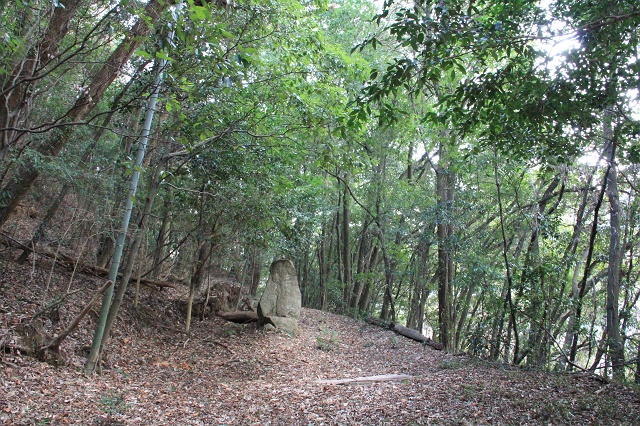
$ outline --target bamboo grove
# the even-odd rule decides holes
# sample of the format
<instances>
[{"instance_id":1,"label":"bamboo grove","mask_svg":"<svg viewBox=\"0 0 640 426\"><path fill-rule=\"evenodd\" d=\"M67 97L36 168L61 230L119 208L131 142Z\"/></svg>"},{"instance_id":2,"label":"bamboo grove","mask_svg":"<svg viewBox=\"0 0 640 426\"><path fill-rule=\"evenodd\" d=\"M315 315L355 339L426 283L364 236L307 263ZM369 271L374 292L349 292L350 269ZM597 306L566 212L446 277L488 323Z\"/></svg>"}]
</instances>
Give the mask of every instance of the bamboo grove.
<instances>
[{"instance_id":1,"label":"bamboo grove","mask_svg":"<svg viewBox=\"0 0 640 426\"><path fill-rule=\"evenodd\" d=\"M0 84L0 222L4 241L22 241L23 253L16 261L37 263L51 246L72 254L79 263L114 268L115 297L106 304L106 331L96 344L104 346L121 303L144 303L138 291L125 293L127 282L142 278L176 283L188 290L190 302L202 296L210 276L223 270L240 280L245 295L254 296L272 259L286 257L295 262L305 306L361 317L371 315L434 335L449 350L531 367L590 371L624 380L640 380L640 335L638 331L639 162L640 10L634 1L412 1L209 1L24 0L0 3ZM149 141L145 158L134 161L144 138ZM141 179L130 192L131 176L138 174ZM128 204L132 221L121 222ZM120 243L123 261L114 260Z\"/></svg>"}]
</instances>

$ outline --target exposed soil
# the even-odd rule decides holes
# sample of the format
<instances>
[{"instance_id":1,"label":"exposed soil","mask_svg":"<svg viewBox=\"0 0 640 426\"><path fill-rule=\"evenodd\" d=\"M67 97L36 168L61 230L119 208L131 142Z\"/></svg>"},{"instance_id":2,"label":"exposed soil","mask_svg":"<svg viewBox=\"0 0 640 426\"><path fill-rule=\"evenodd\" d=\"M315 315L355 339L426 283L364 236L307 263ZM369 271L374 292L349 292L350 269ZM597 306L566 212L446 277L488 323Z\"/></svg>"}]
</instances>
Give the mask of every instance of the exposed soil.
<instances>
[{"instance_id":1,"label":"exposed soil","mask_svg":"<svg viewBox=\"0 0 640 426\"><path fill-rule=\"evenodd\" d=\"M81 373L94 324L95 314L87 316L77 331L63 342L58 366L24 355L19 348L27 349L34 342L24 337L39 319L42 331L52 335L64 328L103 282L38 262L38 268L17 265L7 259L17 253L3 252L0 261L0 424L163 425L273 425L486 424L565 424L586 425L640 424L640 394L633 388L604 383L587 376L530 371L436 351L384 329L353 319L304 308L300 322L301 334L296 338L276 332L266 332L254 325L238 325L215 318L195 322L190 337L182 333L185 290L145 291L138 311L126 304L105 355L101 374L89 379ZM321 379L341 379L400 373L413 376L405 380L332 385L315 382ZM47 311L34 320L43 307L68 289L81 291L66 298L58 310Z\"/></svg>"}]
</instances>

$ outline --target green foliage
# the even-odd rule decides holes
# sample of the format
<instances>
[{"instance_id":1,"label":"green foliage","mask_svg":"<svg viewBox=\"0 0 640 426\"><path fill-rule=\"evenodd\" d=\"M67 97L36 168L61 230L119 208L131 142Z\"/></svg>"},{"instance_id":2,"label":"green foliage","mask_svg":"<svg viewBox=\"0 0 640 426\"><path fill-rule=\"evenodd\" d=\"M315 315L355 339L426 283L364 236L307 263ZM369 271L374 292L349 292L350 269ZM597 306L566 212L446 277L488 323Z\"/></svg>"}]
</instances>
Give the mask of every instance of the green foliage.
<instances>
[{"instance_id":1,"label":"green foliage","mask_svg":"<svg viewBox=\"0 0 640 426\"><path fill-rule=\"evenodd\" d=\"M328 352L335 351L339 349L338 333L332 330L324 329L321 332L322 334L316 337L316 348L322 351Z\"/></svg>"},{"instance_id":2,"label":"green foliage","mask_svg":"<svg viewBox=\"0 0 640 426\"><path fill-rule=\"evenodd\" d=\"M102 411L110 416L113 416L119 414L123 414L131 408L124 400L120 394L114 393L109 393L102 396L99 403L99 406Z\"/></svg>"}]
</instances>

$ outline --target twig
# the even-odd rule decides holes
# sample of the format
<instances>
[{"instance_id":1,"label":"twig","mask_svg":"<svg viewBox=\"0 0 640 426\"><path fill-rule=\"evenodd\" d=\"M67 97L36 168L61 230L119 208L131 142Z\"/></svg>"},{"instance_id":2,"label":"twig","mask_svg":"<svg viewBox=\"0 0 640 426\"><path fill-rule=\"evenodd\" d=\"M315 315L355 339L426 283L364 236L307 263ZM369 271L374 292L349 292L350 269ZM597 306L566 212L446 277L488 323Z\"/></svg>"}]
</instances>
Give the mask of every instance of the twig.
<instances>
[{"instance_id":1,"label":"twig","mask_svg":"<svg viewBox=\"0 0 640 426\"><path fill-rule=\"evenodd\" d=\"M178 333L185 334L189 334L182 330L178 329L162 325L163 324L157 324L158 327L172 331Z\"/></svg>"},{"instance_id":2,"label":"twig","mask_svg":"<svg viewBox=\"0 0 640 426\"><path fill-rule=\"evenodd\" d=\"M230 353L234 354L234 352L226 345L218 341L208 339L204 339L201 341L205 342L212 343L222 347L228 350Z\"/></svg>"}]
</instances>

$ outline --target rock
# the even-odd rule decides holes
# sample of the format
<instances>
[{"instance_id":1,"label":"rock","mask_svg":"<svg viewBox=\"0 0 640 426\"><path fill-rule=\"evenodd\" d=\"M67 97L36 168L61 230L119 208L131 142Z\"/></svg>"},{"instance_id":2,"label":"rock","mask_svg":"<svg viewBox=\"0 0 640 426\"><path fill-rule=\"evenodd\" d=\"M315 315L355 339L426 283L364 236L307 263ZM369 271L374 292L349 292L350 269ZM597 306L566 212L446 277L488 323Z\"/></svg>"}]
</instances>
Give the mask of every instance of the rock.
<instances>
[{"instance_id":1,"label":"rock","mask_svg":"<svg viewBox=\"0 0 640 426\"><path fill-rule=\"evenodd\" d=\"M295 268L292 262L288 260L278 260L272 263L270 271L270 275L263 293L258 305L258 315L262 324L269 323L273 325L277 328L289 334L294 335L298 335L298 329L297 320L299 319L301 311L301 294L298 283Z\"/></svg>"}]
</instances>

